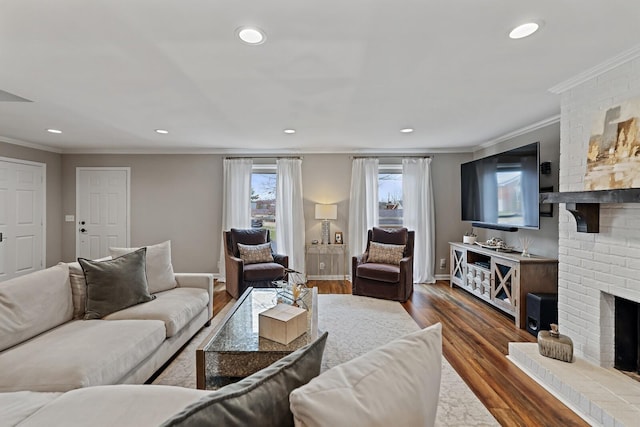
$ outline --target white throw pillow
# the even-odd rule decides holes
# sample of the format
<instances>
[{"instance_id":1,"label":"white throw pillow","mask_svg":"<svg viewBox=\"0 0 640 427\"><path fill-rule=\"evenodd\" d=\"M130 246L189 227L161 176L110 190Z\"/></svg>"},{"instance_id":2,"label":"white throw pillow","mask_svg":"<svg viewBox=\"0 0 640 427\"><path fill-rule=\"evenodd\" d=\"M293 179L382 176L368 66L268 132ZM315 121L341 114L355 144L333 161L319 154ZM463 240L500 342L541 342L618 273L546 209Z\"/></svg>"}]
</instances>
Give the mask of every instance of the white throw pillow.
<instances>
[{"instance_id":1,"label":"white throw pillow","mask_svg":"<svg viewBox=\"0 0 640 427\"><path fill-rule=\"evenodd\" d=\"M295 425L300 427L323 426L340 427L373 426L434 426L440 387L442 355L441 323L429 327L402 337L352 360L332 368L290 394L290 408L294 415Z\"/></svg>"},{"instance_id":2,"label":"white throw pillow","mask_svg":"<svg viewBox=\"0 0 640 427\"><path fill-rule=\"evenodd\" d=\"M171 261L171 250L170 241L166 241L157 245L146 246L146 272L149 291L152 294L172 289L178 286L175 277ZM138 248L124 248L110 247L109 250L112 257L115 258L137 250Z\"/></svg>"}]
</instances>

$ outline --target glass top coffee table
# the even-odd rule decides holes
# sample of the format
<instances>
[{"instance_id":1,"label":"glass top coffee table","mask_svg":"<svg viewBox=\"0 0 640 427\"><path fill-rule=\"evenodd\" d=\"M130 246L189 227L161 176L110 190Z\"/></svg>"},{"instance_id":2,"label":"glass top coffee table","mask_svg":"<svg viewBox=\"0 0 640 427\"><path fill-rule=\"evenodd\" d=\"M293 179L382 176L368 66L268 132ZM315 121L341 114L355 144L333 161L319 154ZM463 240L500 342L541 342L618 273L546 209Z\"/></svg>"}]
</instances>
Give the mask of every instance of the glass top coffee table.
<instances>
[{"instance_id":1,"label":"glass top coffee table","mask_svg":"<svg viewBox=\"0 0 640 427\"><path fill-rule=\"evenodd\" d=\"M197 388L202 389L215 389L240 380L266 367L297 349L314 341L318 337L317 288L309 288L303 299L303 306L308 309L307 324L307 331L287 345L282 344L259 336L258 314L276 305L278 289L273 288L248 288L235 304L223 320L196 351Z\"/></svg>"}]
</instances>

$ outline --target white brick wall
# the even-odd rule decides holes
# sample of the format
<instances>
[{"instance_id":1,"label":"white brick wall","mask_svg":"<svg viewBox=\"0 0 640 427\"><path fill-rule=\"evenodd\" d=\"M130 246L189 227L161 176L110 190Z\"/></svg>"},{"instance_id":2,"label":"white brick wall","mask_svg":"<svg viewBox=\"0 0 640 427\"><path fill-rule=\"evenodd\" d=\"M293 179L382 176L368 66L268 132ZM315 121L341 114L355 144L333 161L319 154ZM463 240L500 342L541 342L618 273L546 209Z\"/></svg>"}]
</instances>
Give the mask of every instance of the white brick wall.
<instances>
[{"instance_id":1,"label":"white brick wall","mask_svg":"<svg viewBox=\"0 0 640 427\"><path fill-rule=\"evenodd\" d=\"M561 205L559 220L559 324L560 331L573 339L575 354L604 367L613 367L613 295L640 302L640 204L622 204L618 205L601 205L600 216L600 234L577 233L574 218ZM586 156L592 121L596 113L601 112L627 99L640 96L640 57L589 80L562 93L561 104L560 191L584 191L583 183L586 166Z\"/></svg>"}]
</instances>

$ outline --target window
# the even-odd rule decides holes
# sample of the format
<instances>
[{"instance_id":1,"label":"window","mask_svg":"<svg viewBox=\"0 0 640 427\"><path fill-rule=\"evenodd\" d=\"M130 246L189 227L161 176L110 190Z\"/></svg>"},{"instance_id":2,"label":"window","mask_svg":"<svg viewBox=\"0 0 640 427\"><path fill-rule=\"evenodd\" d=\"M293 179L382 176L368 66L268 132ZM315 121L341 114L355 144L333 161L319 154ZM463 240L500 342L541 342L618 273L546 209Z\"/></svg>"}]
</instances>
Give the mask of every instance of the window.
<instances>
[{"instance_id":1,"label":"window","mask_svg":"<svg viewBox=\"0 0 640 427\"><path fill-rule=\"evenodd\" d=\"M402 199L403 195L402 174L402 165L380 165L378 175L379 220L380 227L401 227L403 224L403 208Z\"/></svg>"},{"instance_id":2,"label":"window","mask_svg":"<svg viewBox=\"0 0 640 427\"><path fill-rule=\"evenodd\" d=\"M254 163L251 179L251 227L269 229L274 253L276 250L276 225L275 221L276 215L276 170L275 165L255 165Z\"/></svg>"}]
</instances>

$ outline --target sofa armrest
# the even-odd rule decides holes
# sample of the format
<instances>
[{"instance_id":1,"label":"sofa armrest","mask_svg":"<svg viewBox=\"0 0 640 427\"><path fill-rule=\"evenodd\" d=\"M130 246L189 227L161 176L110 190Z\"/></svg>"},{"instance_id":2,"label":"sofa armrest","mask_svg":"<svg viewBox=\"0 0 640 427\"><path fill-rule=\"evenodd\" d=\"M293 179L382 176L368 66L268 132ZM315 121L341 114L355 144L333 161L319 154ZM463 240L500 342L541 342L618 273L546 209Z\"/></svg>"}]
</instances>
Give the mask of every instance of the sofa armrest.
<instances>
[{"instance_id":1,"label":"sofa armrest","mask_svg":"<svg viewBox=\"0 0 640 427\"><path fill-rule=\"evenodd\" d=\"M209 295L208 314L210 320L213 316L213 274L207 273L175 273L175 276L178 287L185 287L205 289Z\"/></svg>"}]
</instances>

